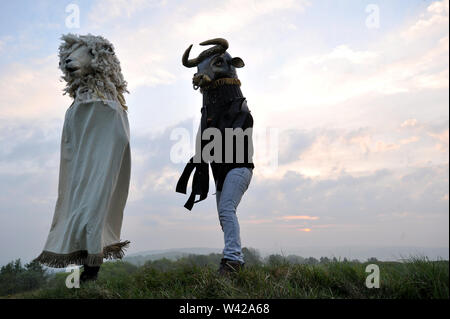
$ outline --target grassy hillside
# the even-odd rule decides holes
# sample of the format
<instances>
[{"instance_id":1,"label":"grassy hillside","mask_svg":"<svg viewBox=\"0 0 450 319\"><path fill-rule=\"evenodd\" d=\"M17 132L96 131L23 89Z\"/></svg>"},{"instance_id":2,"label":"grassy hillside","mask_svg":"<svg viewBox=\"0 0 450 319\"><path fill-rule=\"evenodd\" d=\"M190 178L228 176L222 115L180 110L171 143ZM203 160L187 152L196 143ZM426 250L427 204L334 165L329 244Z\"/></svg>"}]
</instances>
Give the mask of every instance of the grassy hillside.
<instances>
[{"instance_id":1,"label":"grassy hillside","mask_svg":"<svg viewBox=\"0 0 450 319\"><path fill-rule=\"evenodd\" d=\"M7 297L14 298L418 298L422 299L441 298L449 298L449 261L428 261L424 259L412 259L402 263L392 262L376 262L380 270L380 288L368 289L365 284L367 274L365 270L368 263L334 261L312 265L289 263L285 261L251 265L241 272L228 277L219 277L216 272L217 267L205 259L204 266L199 266L198 258L194 264L188 257L177 261L163 260L148 262L144 266L138 267L126 262L108 262L103 265L97 281L83 286L79 289L67 289L65 283L66 273L56 274L43 288Z\"/></svg>"}]
</instances>

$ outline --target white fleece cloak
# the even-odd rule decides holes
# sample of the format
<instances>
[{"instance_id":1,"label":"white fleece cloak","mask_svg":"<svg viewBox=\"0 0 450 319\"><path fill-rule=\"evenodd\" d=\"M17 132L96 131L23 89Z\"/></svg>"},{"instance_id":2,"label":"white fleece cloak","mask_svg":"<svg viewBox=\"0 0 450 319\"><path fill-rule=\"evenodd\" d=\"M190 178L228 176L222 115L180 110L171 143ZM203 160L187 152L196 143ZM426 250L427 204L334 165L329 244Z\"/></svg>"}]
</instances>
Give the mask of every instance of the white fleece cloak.
<instances>
[{"instance_id":1,"label":"white fleece cloak","mask_svg":"<svg viewBox=\"0 0 450 319\"><path fill-rule=\"evenodd\" d=\"M62 135L58 196L51 228L43 251L36 260L51 267L65 267L72 264L95 266L101 265L104 258L122 258L124 254L123 249L128 245L129 241L120 242L120 236L124 209L128 195L131 165L129 124L126 111L116 99L100 99L96 97L81 100L76 99L66 113Z\"/></svg>"}]
</instances>

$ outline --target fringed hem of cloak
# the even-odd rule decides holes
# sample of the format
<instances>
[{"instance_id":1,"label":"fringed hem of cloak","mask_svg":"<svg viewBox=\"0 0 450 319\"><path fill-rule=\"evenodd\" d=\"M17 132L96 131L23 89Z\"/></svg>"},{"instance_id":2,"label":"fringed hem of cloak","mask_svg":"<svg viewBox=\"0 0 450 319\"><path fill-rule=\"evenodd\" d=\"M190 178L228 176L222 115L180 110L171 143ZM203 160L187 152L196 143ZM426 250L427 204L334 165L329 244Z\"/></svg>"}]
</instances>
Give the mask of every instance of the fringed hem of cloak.
<instances>
[{"instance_id":1,"label":"fringed hem of cloak","mask_svg":"<svg viewBox=\"0 0 450 319\"><path fill-rule=\"evenodd\" d=\"M44 251L33 261L36 261L47 266L55 268L62 268L66 267L70 265L81 265L98 266L102 264L104 259L122 259L125 254L125 249L129 247L130 241L125 241L103 247L103 253L97 254L90 254L85 250L76 251L68 254L60 254L48 251Z\"/></svg>"}]
</instances>

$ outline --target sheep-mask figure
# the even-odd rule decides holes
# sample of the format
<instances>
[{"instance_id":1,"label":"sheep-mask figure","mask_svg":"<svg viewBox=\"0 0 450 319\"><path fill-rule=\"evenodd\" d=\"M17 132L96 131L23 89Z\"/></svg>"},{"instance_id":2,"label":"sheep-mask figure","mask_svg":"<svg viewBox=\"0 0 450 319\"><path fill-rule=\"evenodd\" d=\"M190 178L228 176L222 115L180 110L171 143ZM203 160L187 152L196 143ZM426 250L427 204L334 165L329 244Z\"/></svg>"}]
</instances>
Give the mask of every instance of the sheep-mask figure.
<instances>
[{"instance_id":1,"label":"sheep-mask figure","mask_svg":"<svg viewBox=\"0 0 450 319\"><path fill-rule=\"evenodd\" d=\"M117 99L125 110L127 109L123 94L128 93L127 88L127 83L124 79L122 74L119 60L115 54L113 45L108 40L101 36L67 34L62 36L62 43L59 48L59 67L63 73L62 79L67 82L64 92L75 99L86 92L104 99L106 95Z\"/></svg>"}]
</instances>

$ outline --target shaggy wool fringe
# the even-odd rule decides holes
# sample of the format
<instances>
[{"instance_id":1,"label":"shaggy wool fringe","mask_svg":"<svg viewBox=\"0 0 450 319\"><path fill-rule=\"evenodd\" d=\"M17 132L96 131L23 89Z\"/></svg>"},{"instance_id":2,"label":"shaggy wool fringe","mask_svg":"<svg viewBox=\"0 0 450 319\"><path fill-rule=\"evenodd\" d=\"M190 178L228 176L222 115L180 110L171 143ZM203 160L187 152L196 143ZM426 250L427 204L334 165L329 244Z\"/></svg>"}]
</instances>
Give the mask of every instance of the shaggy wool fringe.
<instances>
[{"instance_id":1,"label":"shaggy wool fringe","mask_svg":"<svg viewBox=\"0 0 450 319\"><path fill-rule=\"evenodd\" d=\"M214 89L220 86L225 85L238 85L240 86L241 84L240 80L235 78L224 78L213 81L210 85L201 88L201 92L208 91L206 90Z\"/></svg>"},{"instance_id":2,"label":"shaggy wool fringe","mask_svg":"<svg viewBox=\"0 0 450 319\"><path fill-rule=\"evenodd\" d=\"M89 34L80 36L70 33L62 36L62 43L59 48L59 66L63 73L62 79L67 82L66 86L64 90L64 94L69 94L72 98L76 98L78 91L87 88L92 93L97 93L101 98L102 92L108 93L117 98L125 110L127 109L125 100L123 94L128 92L127 87L127 83L124 79L121 70L120 63L114 52L114 47L108 40L100 36L96 36ZM92 73L81 78L72 76L65 68L65 61L70 54L83 45L87 46L93 56L91 64Z\"/></svg>"},{"instance_id":3,"label":"shaggy wool fringe","mask_svg":"<svg viewBox=\"0 0 450 319\"><path fill-rule=\"evenodd\" d=\"M59 254L47 251L43 251L34 261L38 261L40 263L50 267L58 268L62 268L66 267L70 265L81 265L98 266L102 264L104 259L122 259L125 253L125 249L129 247L130 241L124 241L107 246L103 248L103 253L97 254L88 254L87 250L82 250L74 252L67 254Z\"/></svg>"}]
</instances>

